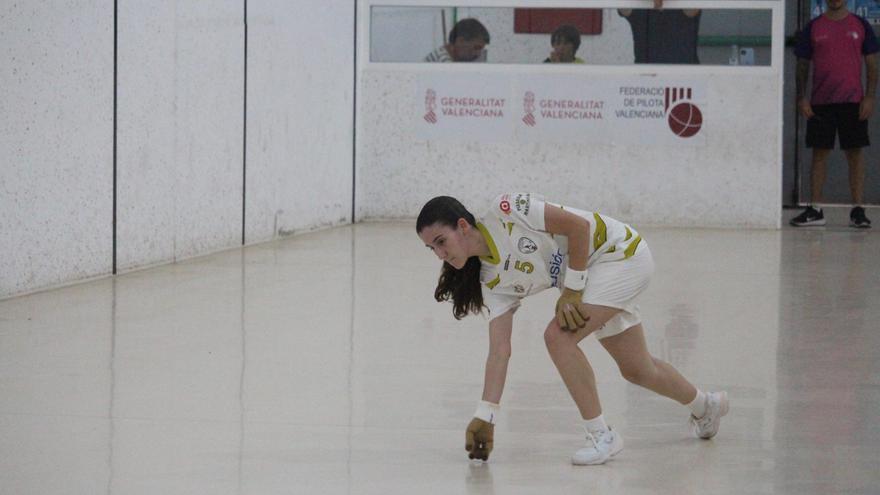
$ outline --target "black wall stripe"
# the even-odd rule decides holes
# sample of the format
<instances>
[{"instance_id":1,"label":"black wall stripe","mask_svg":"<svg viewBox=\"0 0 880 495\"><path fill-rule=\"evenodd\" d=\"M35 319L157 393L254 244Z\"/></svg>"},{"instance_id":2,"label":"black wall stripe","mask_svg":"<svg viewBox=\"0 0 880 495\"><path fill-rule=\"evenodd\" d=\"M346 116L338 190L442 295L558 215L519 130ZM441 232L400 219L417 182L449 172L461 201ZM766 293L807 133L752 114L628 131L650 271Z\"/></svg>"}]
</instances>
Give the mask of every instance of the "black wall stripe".
<instances>
[{"instance_id":1,"label":"black wall stripe","mask_svg":"<svg viewBox=\"0 0 880 495\"><path fill-rule=\"evenodd\" d=\"M247 6L247 0L244 0L244 77L243 114L243 144L242 167L242 231L241 244L245 246L246 240L246 163L247 133L247 76L248 72L247 65L248 43Z\"/></svg>"},{"instance_id":2,"label":"black wall stripe","mask_svg":"<svg viewBox=\"0 0 880 495\"><path fill-rule=\"evenodd\" d=\"M789 110L794 112L794 133L795 137L793 163L794 170L792 200L795 206L801 205L801 196L800 192L801 188L800 165L801 156L800 149L801 142L800 135L800 117L798 109L798 105L793 105L794 109ZM796 9L796 29L798 32L805 27L803 5L803 1L798 1ZM783 69L784 67L784 59L783 61Z\"/></svg>"},{"instance_id":3,"label":"black wall stripe","mask_svg":"<svg viewBox=\"0 0 880 495\"><path fill-rule=\"evenodd\" d=\"M112 175L112 274L117 274L117 96L118 84L117 75L118 61L117 57L118 47L118 0L114 0L113 35L113 113L112 122L113 129L112 144L112 166L113 170Z\"/></svg>"},{"instance_id":4,"label":"black wall stripe","mask_svg":"<svg viewBox=\"0 0 880 495\"><path fill-rule=\"evenodd\" d=\"M353 78L353 98L352 117L353 115L352 126L353 133L352 140L352 191L351 196L352 200L351 219L353 225L356 221L356 138L357 94L358 90L357 86L358 66L358 1L354 0L354 38L353 51L354 55Z\"/></svg>"}]
</instances>

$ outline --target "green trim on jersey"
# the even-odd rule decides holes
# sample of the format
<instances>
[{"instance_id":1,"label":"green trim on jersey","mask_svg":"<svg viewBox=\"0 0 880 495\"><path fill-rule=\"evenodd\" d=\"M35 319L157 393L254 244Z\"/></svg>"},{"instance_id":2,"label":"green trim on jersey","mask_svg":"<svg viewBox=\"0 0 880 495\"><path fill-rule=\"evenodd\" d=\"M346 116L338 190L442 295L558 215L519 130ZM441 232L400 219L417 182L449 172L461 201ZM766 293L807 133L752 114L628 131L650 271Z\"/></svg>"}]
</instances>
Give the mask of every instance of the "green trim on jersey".
<instances>
[{"instance_id":1,"label":"green trim on jersey","mask_svg":"<svg viewBox=\"0 0 880 495\"><path fill-rule=\"evenodd\" d=\"M500 282L500 274L499 274L491 281L487 282L486 285L490 290L495 288L494 287Z\"/></svg>"},{"instance_id":2,"label":"green trim on jersey","mask_svg":"<svg viewBox=\"0 0 880 495\"><path fill-rule=\"evenodd\" d=\"M593 237L593 251L597 251L600 246L604 245L607 240L607 226L598 213L594 213L594 217L596 222L596 228Z\"/></svg>"},{"instance_id":3,"label":"green trim on jersey","mask_svg":"<svg viewBox=\"0 0 880 495\"><path fill-rule=\"evenodd\" d=\"M618 260L613 260L618 262L623 261L633 256L636 251L638 246L642 240L641 235L637 235L627 246L624 251L624 257ZM629 228L627 228L628 237L624 240L629 240L632 236L631 232ZM608 252L612 252L610 249Z\"/></svg>"},{"instance_id":4,"label":"green trim on jersey","mask_svg":"<svg viewBox=\"0 0 880 495\"><path fill-rule=\"evenodd\" d=\"M623 259L627 259L633 256L639 244L642 239L639 234L629 245L624 252L625 258Z\"/></svg>"},{"instance_id":5,"label":"green trim on jersey","mask_svg":"<svg viewBox=\"0 0 880 495\"><path fill-rule=\"evenodd\" d=\"M486 257L484 256L480 256L480 259L489 263L496 265L500 263L500 256L496 245L491 235L483 224L478 222L477 227L483 236L490 250L490 256Z\"/></svg>"}]
</instances>

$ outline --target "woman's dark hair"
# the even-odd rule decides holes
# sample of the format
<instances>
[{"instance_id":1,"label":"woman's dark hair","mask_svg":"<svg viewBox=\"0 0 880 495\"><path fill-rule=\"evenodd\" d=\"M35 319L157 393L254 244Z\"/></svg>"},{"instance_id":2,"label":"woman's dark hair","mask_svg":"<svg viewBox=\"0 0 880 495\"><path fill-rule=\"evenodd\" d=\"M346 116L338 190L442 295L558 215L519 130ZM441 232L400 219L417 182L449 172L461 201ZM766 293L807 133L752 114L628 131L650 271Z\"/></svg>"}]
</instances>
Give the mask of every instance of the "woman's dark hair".
<instances>
[{"instance_id":1,"label":"woman's dark hair","mask_svg":"<svg viewBox=\"0 0 880 495\"><path fill-rule=\"evenodd\" d=\"M466 18L457 22L449 33L449 43L454 44L457 38L461 38L466 41L469 40L482 39L486 44L490 44L490 36L488 31L482 23L475 19L471 18Z\"/></svg>"},{"instance_id":2,"label":"woman's dark hair","mask_svg":"<svg viewBox=\"0 0 880 495\"><path fill-rule=\"evenodd\" d=\"M472 255L462 269L458 270L448 263L444 262L434 295L435 299L440 302L452 300L454 317L459 320L471 313L476 314L481 312L484 305L480 280L481 263L478 257ZM423 229L435 224L456 228L459 219L463 218L472 226L476 227L475 217L456 199L448 196L440 196L432 199L424 205L418 217L416 227L417 233L421 233Z\"/></svg>"},{"instance_id":3,"label":"woman's dark hair","mask_svg":"<svg viewBox=\"0 0 880 495\"><path fill-rule=\"evenodd\" d=\"M581 42L581 35L579 31L576 27L569 25L561 25L551 34L551 44L559 42L567 43L571 43L575 53L578 49Z\"/></svg>"}]
</instances>

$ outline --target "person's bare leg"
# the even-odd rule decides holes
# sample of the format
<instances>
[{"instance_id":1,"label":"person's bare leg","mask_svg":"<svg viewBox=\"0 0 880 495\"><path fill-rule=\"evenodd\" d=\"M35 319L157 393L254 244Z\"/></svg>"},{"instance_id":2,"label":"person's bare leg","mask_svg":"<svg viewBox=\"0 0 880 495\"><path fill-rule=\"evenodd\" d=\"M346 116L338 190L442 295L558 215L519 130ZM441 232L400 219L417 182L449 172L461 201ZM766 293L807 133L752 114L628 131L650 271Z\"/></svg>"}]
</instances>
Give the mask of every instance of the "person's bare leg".
<instances>
[{"instance_id":1,"label":"person's bare leg","mask_svg":"<svg viewBox=\"0 0 880 495\"><path fill-rule=\"evenodd\" d=\"M861 148L845 150L846 157L849 167L849 184L853 203L858 206L862 204L863 200L863 195L865 171L865 167L864 154Z\"/></svg>"},{"instance_id":2,"label":"person's bare leg","mask_svg":"<svg viewBox=\"0 0 880 495\"><path fill-rule=\"evenodd\" d=\"M697 389L670 364L654 357L648 352L642 325L638 324L617 335L599 340L616 362L624 378L633 383L675 400L684 405L688 404L694 400L697 394Z\"/></svg>"},{"instance_id":3,"label":"person's bare leg","mask_svg":"<svg viewBox=\"0 0 880 495\"><path fill-rule=\"evenodd\" d=\"M811 201L814 205L823 201L823 190L826 177L826 168L827 158L831 151L830 149L814 148L812 153L811 170Z\"/></svg>"},{"instance_id":4,"label":"person's bare leg","mask_svg":"<svg viewBox=\"0 0 880 495\"><path fill-rule=\"evenodd\" d=\"M545 342L549 353L561 377L584 419L590 419L598 417L602 413L595 380L595 376L589 362L577 343L602 326L620 310L616 308L593 305L584 305L590 317L585 327L577 332L566 332L560 328L555 317L550 323L544 333Z\"/></svg>"}]
</instances>

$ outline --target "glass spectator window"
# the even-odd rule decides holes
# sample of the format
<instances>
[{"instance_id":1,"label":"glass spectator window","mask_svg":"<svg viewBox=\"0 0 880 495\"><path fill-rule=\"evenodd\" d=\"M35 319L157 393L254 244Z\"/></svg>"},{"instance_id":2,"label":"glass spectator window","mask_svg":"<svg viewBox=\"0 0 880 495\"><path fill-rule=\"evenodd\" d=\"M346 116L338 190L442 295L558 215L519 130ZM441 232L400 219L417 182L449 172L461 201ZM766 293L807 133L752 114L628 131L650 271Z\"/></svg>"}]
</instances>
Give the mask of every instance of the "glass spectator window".
<instances>
[{"instance_id":1,"label":"glass spectator window","mask_svg":"<svg viewBox=\"0 0 880 495\"><path fill-rule=\"evenodd\" d=\"M769 66L771 62L772 11L768 9L580 9L549 9L541 8L372 6L370 18L370 61L397 63L488 63L513 64L562 63L601 65L654 64L746 65Z\"/></svg>"}]
</instances>

